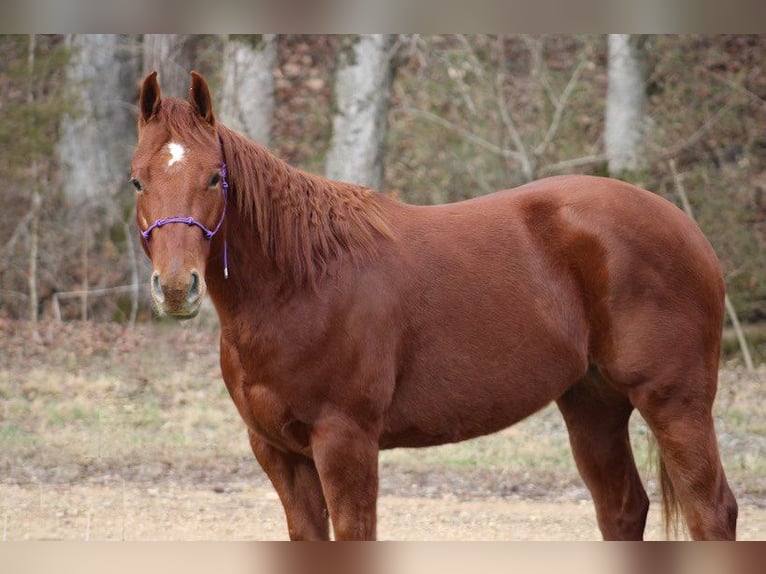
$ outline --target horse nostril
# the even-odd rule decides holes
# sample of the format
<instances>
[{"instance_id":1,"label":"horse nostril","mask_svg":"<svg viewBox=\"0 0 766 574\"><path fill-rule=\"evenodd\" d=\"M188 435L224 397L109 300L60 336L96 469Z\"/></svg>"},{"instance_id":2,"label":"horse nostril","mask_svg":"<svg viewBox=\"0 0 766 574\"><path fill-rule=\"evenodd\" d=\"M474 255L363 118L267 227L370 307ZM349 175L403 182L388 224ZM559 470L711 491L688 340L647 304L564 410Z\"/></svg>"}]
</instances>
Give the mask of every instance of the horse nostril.
<instances>
[{"instance_id":1,"label":"horse nostril","mask_svg":"<svg viewBox=\"0 0 766 574\"><path fill-rule=\"evenodd\" d=\"M160 279L160 275L157 271L153 271L151 279L151 288L152 294L155 299L158 303L164 302L165 298Z\"/></svg>"},{"instance_id":2,"label":"horse nostril","mask_svg":"<svg viewBox=\"0 0 766 574\"><path fill-rule=\"evenodd\" d=\"M189 289L187 295L187 301L190 303L195 303L199 299L200 295L200 277L197 271L191 271L191 279Z\"/></svg>"}]
</instances>

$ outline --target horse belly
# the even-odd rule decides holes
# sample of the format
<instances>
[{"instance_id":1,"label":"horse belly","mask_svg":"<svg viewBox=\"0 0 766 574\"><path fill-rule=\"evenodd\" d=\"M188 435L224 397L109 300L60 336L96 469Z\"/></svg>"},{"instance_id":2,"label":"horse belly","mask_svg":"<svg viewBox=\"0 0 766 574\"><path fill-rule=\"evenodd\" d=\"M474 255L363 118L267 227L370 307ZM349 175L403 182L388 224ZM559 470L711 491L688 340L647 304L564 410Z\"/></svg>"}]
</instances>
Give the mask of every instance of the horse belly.
<instances>
[{"instance_id":1,"label":"horse belly","mask_svg":"<svg viewBox=\"0 0 766 574\"><path fill-rule=\"evenodd\" d=\"M487 403L483 404L477 401L465 406L465 410L455 411L453 405L446 403L432 402L428 411L404 418L400 416L387 417L386 427L380 438L380 448L384 449L402 447L424 447L459 442L500 431L524 419L549 403L550 399L524 404L515 403L511 408L498 408L497 404Z\"/></svg>"},{"instance_id":2,"label":"horse belly","mask_svg":"<svg viewBox=\"0 0 766 574\"><path fill-rule=\"evenodd\" d=\"M484 325L489 334L482 345L466 345L463 341L452 345L437 340L433 348L423 351L401 375L387 413L381 444L381 448L427 446L465 440L499 431L533 414L557 398L587 370L587 360L575 341L567 340L560 335L531 328L522 328L512 337L493 330L491 325Z\"/></svg>"}]
</instances>

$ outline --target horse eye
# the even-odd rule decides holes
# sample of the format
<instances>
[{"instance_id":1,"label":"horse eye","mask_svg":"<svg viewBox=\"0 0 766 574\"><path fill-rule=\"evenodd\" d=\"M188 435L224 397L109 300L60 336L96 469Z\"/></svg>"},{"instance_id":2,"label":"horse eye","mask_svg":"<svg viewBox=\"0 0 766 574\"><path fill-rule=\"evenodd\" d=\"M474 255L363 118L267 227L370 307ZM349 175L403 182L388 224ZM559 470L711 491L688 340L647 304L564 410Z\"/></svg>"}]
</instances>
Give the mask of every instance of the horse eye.
<instances>
[{"instance_id":1,"label":"horse eye","mask_svg":"<svg viewBox=\"0 0 766 574\"><path fill-rule=\"evenodd\" d=\"M209 186L210 187L214 187L218 185L221 180L221 174L219 173L215 173L217 174L214 174L210 181Z\"/></svg>"},{"instance_id":2,"label":"horse eye","mask_svg":"<svg viewBox=\"0 0 766 574\"><path fill-rule=\"evenodd\" d=\"M130 182L138 193L143 191L143 187L141 183L138 179L134 178L130 178Z\"/></svg>"}]
</instances>

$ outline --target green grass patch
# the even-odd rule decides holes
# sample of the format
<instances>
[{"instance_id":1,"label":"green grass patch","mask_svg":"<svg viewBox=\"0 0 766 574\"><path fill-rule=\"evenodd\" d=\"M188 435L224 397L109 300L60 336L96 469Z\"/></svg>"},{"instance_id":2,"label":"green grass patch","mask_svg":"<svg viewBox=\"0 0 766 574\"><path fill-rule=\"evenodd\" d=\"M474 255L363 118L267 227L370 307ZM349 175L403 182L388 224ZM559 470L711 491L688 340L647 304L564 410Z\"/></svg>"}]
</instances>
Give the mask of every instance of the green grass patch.
<instances>
[{"instance_id":1,"label":"green grass patch","mask_svg":"<svg viewBox=\"0 0 766 574\"><path fill-rule=\"evenodd\" d=\"M0 445L2 445L4 450L7 448L36 446L42 443L39 436L30 432L17 424L9 423L0 424Z\"/></svg>"}]
</instances>

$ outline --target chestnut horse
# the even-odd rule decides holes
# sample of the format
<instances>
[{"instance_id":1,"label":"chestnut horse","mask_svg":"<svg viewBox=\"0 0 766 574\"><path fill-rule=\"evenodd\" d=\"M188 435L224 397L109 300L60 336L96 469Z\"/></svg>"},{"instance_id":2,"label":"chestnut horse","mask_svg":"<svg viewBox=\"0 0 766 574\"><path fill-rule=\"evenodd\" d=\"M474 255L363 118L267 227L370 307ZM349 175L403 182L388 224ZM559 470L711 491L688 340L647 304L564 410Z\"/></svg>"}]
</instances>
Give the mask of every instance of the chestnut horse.
<instances>
[{"instance_id":1,"label":"chestnut horse","mask_svg":"<svg viewBox=\"0 0 766 574\"><path fill-rule=\"evenodd\" d=\"M666 510L679 509L694 539L735 539L737 507L720 462L712 412L716 388L724 304L724 285L717 257L696 224L667 200L618 180L585 176L554 177L467 201L437 206L410 206L361 186L330 180L292 168L264 148L216 122L206 81L193 72L188 101L162 97L155 72L143 81L131 181L138 191L136 214L144 248L152 263L151 295L158 313L183 318L195 315L208 292L220 320L220 363L225 384L248 430L252 450L281 498L291 539L330 539L330 521L336 539L375 539L379 449L421 447L469 439L508 427L555 400L565 420L576 464L594 500L598 524L604 539L642 539L649 502L636 468L628 436L628 419L636 408L646 420L660 449Z\"/></svg>"}]
</instances>

